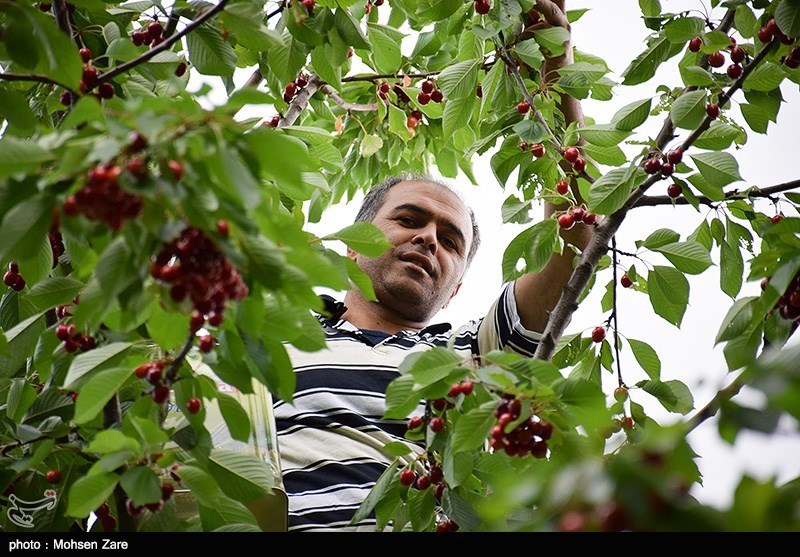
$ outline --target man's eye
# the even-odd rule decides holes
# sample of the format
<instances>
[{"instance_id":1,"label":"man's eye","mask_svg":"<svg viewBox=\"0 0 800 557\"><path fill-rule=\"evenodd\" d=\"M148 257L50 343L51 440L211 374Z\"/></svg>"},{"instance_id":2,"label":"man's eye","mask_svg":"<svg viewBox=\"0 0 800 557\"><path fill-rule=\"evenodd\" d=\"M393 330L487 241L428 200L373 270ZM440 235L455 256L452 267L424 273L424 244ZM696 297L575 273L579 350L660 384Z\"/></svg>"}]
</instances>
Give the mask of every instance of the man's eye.
<instances>
[{"instance_id":1,"label":"man's eye","mask_svg":"<svg viewBox=\"0 0 800 557\"><path fill-rule=\"evenodd\" d=\"M409 225L410 226L414 225L414 220L409 217L398 217L398 221L405 225Z\"/></svg>"}]
</instances>

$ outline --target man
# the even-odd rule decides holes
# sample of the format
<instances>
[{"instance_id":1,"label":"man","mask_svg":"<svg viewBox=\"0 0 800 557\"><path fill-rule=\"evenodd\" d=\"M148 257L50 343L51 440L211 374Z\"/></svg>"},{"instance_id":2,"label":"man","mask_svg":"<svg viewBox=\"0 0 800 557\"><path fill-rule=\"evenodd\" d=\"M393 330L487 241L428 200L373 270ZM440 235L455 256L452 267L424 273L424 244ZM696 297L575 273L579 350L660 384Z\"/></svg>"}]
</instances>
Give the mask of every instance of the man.
<instances>
[{"instance_id":1,"label":"man","mask_svg":"<svg viewBox=\"0 0 800 557\"><path fill-rule=\"evenodd\" d=\"M455 297L481 239L474 215L452 188L427 177L395 177L369 191L356 218L374 223L395 246L378 258L368 258L349 249L348 254L372 280L378 302L369 302L357 288L348 291L342 304L328 299L329 316L320 317L327 339L327 349L314 353L290 352L297 376L294 402L276 402L275 413L284 484L289 495L289 528L294 531L345 530L375 530L374 517L350 528L349 520L394 457L382 451L384 444L404 440L406 420L384 420L386 386L399 375L398 367L410 353L444 345L455 336L454 349L468 357L501 348L532 356L549 315L572 271L572 249L554 255L542 273L525 276L506 286L485 317L470 322L453 331L449 324L430 324L430 320ZM564 235L567 242L584 248L592 230L582 224ZM547 204L544 216L549 217L556 209ZM425 449L412 443L417 454Z\"/></svg>"}]
</instances>

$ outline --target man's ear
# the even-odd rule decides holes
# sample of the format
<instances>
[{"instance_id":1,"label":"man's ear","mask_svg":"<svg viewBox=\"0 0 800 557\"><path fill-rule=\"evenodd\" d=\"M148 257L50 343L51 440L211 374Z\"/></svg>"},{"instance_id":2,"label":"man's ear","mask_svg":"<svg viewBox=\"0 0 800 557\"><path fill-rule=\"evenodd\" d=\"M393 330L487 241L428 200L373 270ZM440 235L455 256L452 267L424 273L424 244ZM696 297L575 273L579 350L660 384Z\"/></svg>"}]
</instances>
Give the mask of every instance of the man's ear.
<instances>
[{"instance_id":1,"label":"man's ear","mask_svg":"<svg viewBox=\"0 0 800 557\"><path fill-rule=\"evenodd\" d=\"M442 309L444 309L448 307L450 300L455 297L459 290L462 284L460 281L456 286L453 292L450 297L445 304Z\"/></svg>"}]
</instances>

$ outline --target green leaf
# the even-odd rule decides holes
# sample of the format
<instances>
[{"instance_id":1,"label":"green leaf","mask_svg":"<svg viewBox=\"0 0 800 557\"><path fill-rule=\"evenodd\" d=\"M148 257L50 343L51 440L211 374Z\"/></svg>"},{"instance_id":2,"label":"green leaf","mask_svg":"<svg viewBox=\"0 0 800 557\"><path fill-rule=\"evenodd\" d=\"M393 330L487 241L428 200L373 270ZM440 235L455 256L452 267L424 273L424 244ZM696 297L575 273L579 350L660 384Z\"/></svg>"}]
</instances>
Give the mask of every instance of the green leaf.
<instances>
[{"instance_id":1,"label":"green leaf","mask_svg":"<svg viewBox=\"0 0 800 557\"><path fill-rule=\"evenodd\" d=\"M147 466L141 465L129 469L123 473L119 480L121 486L132 500L134 505L143 505L149 503L156 503L161 500L162 495L160 483L159 479L155 472Z\"/></svg>"},{"instance_id":2,"label":"green leaf","mask_svg":"<svg viewBox=\"0 0 800 557\"><path fill-rule=\"evenodd\" d=\"M739 174L739 169L737 161L730 153L724 152L707 152L690 155L701 174L709 184L721 188L733 182L743 180Z\"/></svg>"},{"instance_id":3,"label":"green leaf","mask_svg":"<svg viewBox=\"0 0 800 557\"><path fill-rule=\"evenodd\" d=\"M36 308L41 311L69 303L80 291L83 287L83 283L70 277L48 277L48 278L34 285L26 295L26 299Z\"/></svg>"},{"instance_id":4,"label":"green leaf","mask_svg":"<svg viewBox=\"0 0 800 557\"><path fill-rule=\"evenodd\" d=\"M628 340L635 359L652 380L660 380L661 363L657 353L650 345L642 341L628 338Z\"/></svg>"},{"instance_id":5,"label":"green leaf","mask_svg":"<svg viewBox=\"0 0 800 557\"><path fill-rule=\"evenodd\" d=\"M362 30L358 20L353 17L347 9L336 9L334 15L334 23L336 28L343 39L355 49L360 49L371 50L371 45L367 37Z\"/></svg>"},{"instance_id":6,"label":"green leaf","mask_svg":"<svg viewBox=\"0 0 800 557\"><path fill-rule=\"evenodd\" d=\"M591 187L588 197L588 207L591 212L607 215L612 214L623 206L627 200L632 190L644 176L644 171L638 168L631 173L629 168L615 168L599 178Z\"/></svg>"},{"instance_id":7,"label":"green leaf","mask_svg":"<svg viewBox=\"0 0 800 557\"><path fill-rule=\"evenodd\" d=\"M437 81L440 88L444 94L445 98L450 101L475 95L477 85L478 73L484 60L478 59L462 61L447 67L440 74Z\"/></svg>"},{"instance_id":8,"label":"green leaf","mask_svg":"<svg viewBox=\"0 0 800 557\"><path fill-rule=\"evenodd\" d=\"M400 45L405 35L396 29L383 25L372 23L368 23L368 37L372 47L372 58L374 62L376 70L380 73L393 73L401 66L402 56Z\"/></svg>"},{"instance_id":9,"label":"green leaf","mask_svg":"<svg viewBox=\"0 0 800 557\"><path fill-rule=\"evenodd\" d=\"M6 402L6 415L13 423L21 423L24 415L37 398L37 394L32 385L25 378L15 378L12 382L11 386L8 390Z\"/></svg>"},{"instance_id":10,"label":"green leaf","mask_svg":"<svg viewBox=\"0 0 800 557\"><path fill-rule=\"evenodd\" d=\"M680 327L689 299L689 283L681 272L671 267L654 266L648 275L648 293L654 312L676 327Z\"/></svg>"},{"instance_id":11,"label":"green leaf","mask_svg":"<svg viewBox=\"0 0 800 557\"><path fill-rule=\"evenodd\" d=\"M649 116L652 103L652 99L648 98L630 103L618 110L614 115L611 120L616 129L627 131L633 130L645 122Z\"/></svg>"},{"instance_id":12,"label":"green leaf","mask_svg":"<svg viewBox=\"0 0 800 557\"><path fill-rule=\"evenodd\" d=\"M688 388L682 382L675 380L665 382L657 381L643 381L636 384L655 397L667 410L685 415L693 409L693 398Z\"/></svg>"},{"instance_id":13,"label":"green leaf","mask_svg":"<svg viewBox=\"0 0 800 557\"><path fill-rule=\"evenodd\" d=\"M356 524L362 521L368 517L378 503L392 486L396 478L398 469L400 465L400 461L394 460L381 475L374 486L356 511L349 524Z\"/></svg>"},{"instance_id":14,"label":"green leaf","mask_svg":"<svg viewBox=\"0 0 800 557\"><path fill-rule=\"evenodd\" d=\"M611 166L623 166L628 160L627 155L623 152L621 148L615 145L613 146L603 147L587 143L581 146L585 153L593 159L596 163Z\"/></svg>"},{"instance_id":15,"label":"green leaf","mask_svg":"<svg viewBox=\"0 0 800 557\"><path fill-rule=\"evenodd\" d=\"M537 42L533 40L526 40L516 44L514 47L514 51L518 58L532 67L538 67L544 62L544 57Z\"/></svg>"},{"instance_id":16,"label":"green leaf","mask_svg":"<svg viewBox=\"0 0 800 557\"><path fill-rule=\"evenodd\" d=\"M373 224L365 221L359 221L323 238L323 240L339 240L343 242L350 248L359 253L371 258L375 258L379 257L394 246L386 238L382 231Z\"/></svg>"},{"instance_id":17,"label":"green leaf","mask_svg":"<svg viewBox=\"0 0 800 557\"><path fill-rule=\"evenodd\" d=\"M784 72L781 67L771 62L765 61L756 66L748 76L744 82L743 87L746 91L756 91L767 92L772 91L780 86L785 76Z\"/></svg>"},{"instance_id":18,"label":"green leaf","mask_svg":"<svg viewBox=\"0 0 800 557\"><path fill-rule=\"evenodd\" d=\"M86 453L95 453L105 455L120 452L131 451L136 454L140 453L141 447L137 440L124 434L122 431L113 429L99 431L84 450Z\"/></svg>"},{"instance_id":19,"label":"green leaf","mask_svg":"<svg viewBox=\"0 0 800 557\"><path fill-rule=\"evenodd\" d=\"M738 129L718 120L714 120L708 129L701 134L694 143L694 147L707 150L720 151L726 149L731 146L732 142L738 138L744 140L744 134Z\"/></svg>"},{"instance_id":20,"label":"green leaf","mask_svg":"<svg viewBox=\"0 0 800 557\"><path fill-rule=\"evenodd\" d=\"M552 254L559 247L558 225L555 219L546 219L518 234L508 245L503 255L502 263L503 281L513 280L526 273L535 273L541 271L549 260ZM525 267L519 269L519 262L522 258Z\"/></svg>"},{"instance_id":21,"label":"green leaf","mask_svg":"<svg viewBox=\"0 0 800 557\"><path fill-rule=\"evenodd\" d=\"M359 152L362 157L368 157L378 152L383 146L383 140L379 136L367 134L364 135L359 148Z\"/></svg>"},{"instance_id":22,"label":"green leaf","mask_svg":"<svg viewBox=\"0 0 800 557\"><path fill-rule=\"evenodd\" d=\"M65 514L69 516L81 518L87 517L109 498L117 484L119 478L114 474L109 473L105 474L95 474L81 477L76 480L69 489L68 502Z\"/></svg>"},{"instance_id":23,"label":"green leaf","mask_svg":"<svg viewBox=\"0 0 800 557\"><path fill-rule=\"evenodd\" d=\"M703 19L695 17L678 17L667 23L664 27L664 32L671 43L678 44L683 44L695 37L700 36L704 33L705 23Z\"/></svg>"},{"instance_id":24,"label":"green leaf","mask_svg":"<svg viewBox=\"0 0 800 557\"><path fill-rule=\"evenodd\" d=\"M0 377L8 377L18 372L20 368L32 353L45 326L44 314L34 314L5 332L6 350L0 354Z\"/></svg>"},{"instance_id":25,"label":"green leaf","mask_svg":"<svg viewBox=\"0 0 800 557\"><path fill-rule=\"evenodd\" d=\"M733 245L726 240L720 244L720 285L723 292L732 298L736 297L740 291L742 286L744 273L744 262L738 245Z\"/></svg>"},{"instance_id":26,"label":"green leaf","mask_svg":"<svg viewBox=\"0 0 800 557\"><path fill-rule=\"evenodd\" d=\"M503 223L507 223L511 222L519 224L525 224L531 221L530 213L531 209L531 200L521 202L512 194L504 201L501 210L502 219Z\"/></svg>"},{"instance_id":27,"label":"green leaf","mask_svg":"<svg viewBox=\"0 0 800 557\"><path fill-rule=\"evenodd\" d=\"M436 382L450 375L458 366L461 362L461 357L450 351L441 347L436 347L424 352L414 363L408 372L414 377L417 387L423 388Z\"/></svg>"},{"instance_id":28,"label":"green leaf","mask_svg":"<svg viewBox=\"0 0 800 557\"><path fill-rule=\"evenodd\" d=\"M119 390L132 375L132 370L126 366L101 371L89 378L81 387L79 396L76 401L74 421L79 424L87 423L96 417L103 409L106 404Z\"/></svg>"},{"instance_id":29,"label":"green leaf","mask_svg":"<svg viewBox=\"0 0 800 557\"><path fill-rule=\"evenodd\" d=\"M27 259L31 253L35 253L41 241L46 235L52 219L54 200L46 195L39 195L29 198L17 204L5 214L0 225L0 261ZM5 137L0 144L0 149L11 137Z\"/></svg>"},{"instance_id":30,"label":"green leaf","mask_svg":"<svg viewBox=\"0 0 800 557\"><path fill-rule=\"evenodd\" d=\"M451 442L451 447L453 452L469 451L474 451L482 446L491 432L492 427L496 424L496 418L493 414L498 405L493 401L490 401L462 415L456 425Z\"/></svg>"},{"instance_id":31,"label":"green leaf","mask_svg":"<svg viewBox=\"0 0 800 557\"><path fill-rule=\"evenodd\" d=\"M623 81L623 85L630 86L644 83L653 77L660 64L668 58L671 46L669 40L664 33L659 35L649 40L647 49L642 53L636 57L622 73Z\"/></svg>"},{"instance_id":32,"label":"green leaf","mask_svg":"<svg viewBox=\"0 0 800 557\"><path fill-rule=\"evenodd\" d=\"M409 375L403 375L391 381L386 390L386 407L384 418L389 419L403 419L416 409L421 398L419 392L415 390L415 380L413 376Z\"/></svg>"},{"instance_id":33,"label":"green leaf","mask_svg":"<svg viewBox=\"0 0 800 557\"><path fill-rule=\"evenodd\" d=\"M112 366L119 361L126 351L130 349L134 344L126 342L114 342L99 347L87 352L79 354L72 360L64 382L64 388L69 389L75 388L78 383L81 382L86 375L106 367Z\"/></svg>"},{"instance_id":34,"label":"green leaf","mask_svg":"<svg viewBox=\"0 0 800 557\"><path fill-rule=\"evenodd\" d=\"M775 11L774 17L779 29L789 37L797 37L800 33L800 0L782 0L778 5Z\"/></svg>"},{"instance_id":35,"label":"green leaf","mask_svg":"<svg viewBox=\"0 0 800 557\"><path fill-rule=\"evenodd\" d=\"M675 242L652 249L663 254L675 267L684 273L689 274L700 274L713 264L708 251L702 245L697 242L691 241Z\"/></svg>"},{"instance_id":36,"label":"green leaf","mask_svg":"<svg viewBox=\"0 0 800 557\"><path fill-rule=\"evenodd\" d=\"M462 127L469 124L470 119L476 103L476 97L474 95L461 98L447 99L444 104L444 110L442 118L442 132L445 138L452 138L457 130Z\"/></svg>"},{"instance_id":37,"label":"green leaf","mask_svg":"<svg viewBox=\"0 0 800 557\"><path fill-rule=\"evenodd\" d=\"M412 136L407 126L407 117L404 111L392 104L388 106L389 122L389 131L399 137L406 143Z\"/></svg>"},{"instance_id":38,"label":"green leaf","mask_svg":"<svg viewBox=\"0 0 800 557\"><path fill-rule=\"evenodd\" d=\"M356 262L349 258L345 258L345 263L349 278L352 282L361 292L367 301L377 301L372 282L369 276L360 268Z\"/></svg>"},{"instance_id":39,"label":"green leaf","mask_svg":"<svg viewBox=\"0 0 800 557\"><path fill-rule=\"evenodd\" d=\"M277 45L285 45L279 33L266 27L261 20L262 13L257 5L250 3L240 2L227 5L221 17L225 27L232 31L239 43L246 47L256 51L266 51Z\"/></svg>"},{"instance_id":40,"label":"green leaf","mask_svg":"<svg viewBox=\"0 0 800 557\"><path fill-rule=\"evenodd\" d=\"M395 442L390 442L384 445L382 449L383 452L391 456L400 457L410 454L412 450L407 444L397 441L393 441Z\"/></svg>"},{"instance_id":41,"label":"green leaf","mask_svg":"<svg viewBox=\"0 0 800 557\"><path fill-rule=\"evenodd\" d=\"M706 116L706 92L702 90L686 92L678 98L672 105L670 109L670 118L676 127L684 129L696 129Z\"/></svg>"},{"instance_id":42,"label":"green leaf","mask_svg":"<svg viewBox=\"0 0 800 557\"><path fill-rule=\"evenodd\" d=\"M618 129L612 124L605 124L603 125L587 126L576 130L581 136L584 139L588 142L595 145L608 147L617 145L631 135L630 131Z\"/></svg>"},{"instance_id":43,"label":"green leaf","mask_svg":"<svg viewBox=\"0 0 800 557\"><path fill-rule=\"evenodd\" d=\"M242 249L248 260L249 271L258 282L269 288L275 288L281 285L282 281L281 277L282 269L286 263L284 254L268 239L260 235L250 235L242 234L240 240Z\"/></svg>"},{"instance_id":44,"label":"green leaf","mask_svg":"<svg viewBox=\"0 0 800 557\"><path fill-rule=\"evenodd\" d=\"M562 55L565 51L565 43L570 40L570 36L569 31L561 27L553 26L533 30L533 34L536 41L547 56L552 57L556 57Z\"/></svg>"},{"instance_id":45,"label":"green leaf","mask_svg":"<svg viewBox=\"0 0 800 557\"><path fill-rule=\"evenodd\" d=\"M680 235L671 229L662 228L654 231L642 242L638 241L636 243L637 247L645 247L646 249L655 250L663 246L679 241Z\"/></svg>"},{"instance_id":46,"label":"green leaf","mask_svg":"<svg viewBox=\"0 0 800 557\"><path fill-rule=\"evenodd\" d=\"M32 134L35 130L36 126L36 119L25 97L15 91L0 88L0 119L7 119L10 129L16 129L23 134L27 136ZM11 137L7 132L5 138Z\"/></svg>"},{"instance_id":47,"label":"green leaf","mask_svg":"<svg viewBox=\"0 0 800 557\"><path fill-rule=\"evenodd\" d=\"M699 172L691 175L687 178L690 184L702 194L714 201L720 201L725 199L725 194L722 187L711 185Z\"/></svg>"},{"instance_id":48,"label":"green leaf","mask_svg":"<svg viewBox=\"0 0 800 557\"><path fill-rule=\"evenodd\" d=\"M446 489L443 496L442 506L447 516L459 525L460 529L468 532L476 529L481 525L481 520L479 515L468 501L460 496L453 489Z\"/></svg>"},{"instance_id":49,"label":"green leaf","mask_svg":"<svg viewBox=\"0 0 800 557\"><path fill-rule=\"evenodd\" d=\"M209 456L208 465L208 470L222 489L228 496L240 501L248 503L272 492L274 485L274 476L269 464L256 454L237 451L214 449Z\"/></svg>"},{"instance_id":50,"label":"green leaf","mask_svg":"<svg viewBox=\"0 0 800 557\"><path fill-rule=\"evenodd\" d=\"M194 29L194 30L186 36L189 58L195 70L204 75L228 77L232 77L237 64L237 56L235 50L222 36L220 32L215 26L206 23Z\"/></svg>"}]
</instances>

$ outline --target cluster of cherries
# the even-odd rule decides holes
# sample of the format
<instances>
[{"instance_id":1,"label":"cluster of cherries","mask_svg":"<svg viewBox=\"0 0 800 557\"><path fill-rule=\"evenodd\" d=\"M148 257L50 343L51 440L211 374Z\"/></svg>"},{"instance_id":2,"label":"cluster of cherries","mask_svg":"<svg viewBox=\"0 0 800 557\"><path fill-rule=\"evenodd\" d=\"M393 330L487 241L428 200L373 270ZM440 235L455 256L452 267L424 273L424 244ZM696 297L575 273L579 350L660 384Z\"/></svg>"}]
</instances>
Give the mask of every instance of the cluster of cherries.
<instances>
[{"instance_id":1,"label":"cluster of cherries","mask_svg":"<svg viewBox=\"0 0 800 557\"><path fill-rule=\"evenodd\" d=\"M132 499L128 498L126 501L126 512L132 517L138 516L145 508L153 513L160 511L164 506L166 502L171 498L174 492L174 487L171 483L165 482L161 484L161 500L155 503L151 503L143 505L135 505ZM100 517L99 509L95 512Z\"/></svg>"},{"instance_id":2,"label":"cluster of cherries","mask_svg":"<svg viewBox=\"0 0 800 557\"><path fill-rule=\"evenodd\" d=\"M16 261L11 261L9 264L9 269L4 275L4 284L16 291L22 291L26 285L26 281L20 274L18 265Z\"/></svg>"},{"instance_id":3,"label":"cluster of cherries","mask_svg":"<svg viewBox=\"0 0 800 557\"><path fill-rule=\"evenodd\" d=\"M53 255L53 259L52 268L55 268L58 264L59 258L65 251L65 246L63 241L63 237L60 231L60 211L55 210L48 236L49 241Z\"/></svg>"},{"instance_id":4,"label":"cluster of cherries","mask_svg":"<svg viewBox=\"0 0 800 557\"><path fill-rule=\"evenodd\" d=\"M90 335L79 332L74 324L62 323L56 326L55 331L56 337L63 342L63 347L66 352L73 353L79 349L84 352L92 349L96 347L96 339Z\"/></svg>"},{"instance_id":5,"label":"cluster of cherries","mask_svg":"<svg viewBox=\"0 0 800 557\"><path fill-rule=\"evenodd\" d=\"M188 297L194 307L190 319L190 329L194 334L207 322L213 326L218 326L222 323L227 300L242 300L247 296L249 291L240 274L201 229L189 225L158 253L151 265L150 273L156 279L171 285L170 294L173 300L180 302ZM209 334L200 338L199 347L202 352L210 352L214 346L214 338ZM224 238L229 234L228 221L220 220L217 225L217 233Z\"/></svg>"},{"instance_id":6,"label":"cluster of cherries","mask_svg":"<svg viewBox=\"0 0 800 557\"><path fill-rule=\"evenodd\" d=\"M533 415L522 421L511 430L507 431L508 425L519 418L522 404L520 399L510 393L503 393L501 402L495 410L496 424L491 430L490 447L493 451L503 451L510 456L521 456L532 455L536 458L543 458L547 456L548 445L547 441L551 438L553 431L552 424Z\"/></svg>"},{"instance_id":7,"label":"cluster of cherries","mask_svg":"<svg viewBox=\"0 0 800 557\"><path fill-rule=\"evenodd\" d=\"M308 78L305 74L301 73L294 80L287 83L284 89L283 99L286 103L290 103L296 96L298 92L307 86L308 82Z\"/></svg>"},{"instance_id":8,"label":"cluster of cherries","mask_svg":"<svg viewBox=\"0 0 800 557\"><path fill-rule=\"evenodd\" d=\"M124 168L112 162L96 166L88 170L86 184L74 194L69 196L63 204L63 210L66 215L73 216L82 214L91 221L103 221L112 230L119 231L126 220L135 218L141 213L143 206L141 197L124 191L119 184L119 178Z\"/></svg>"},{"instance_id":9,"label":"cluster of cherries","mask_svg":"<svg viewBox=\"0 0 800 557\"><path fill-rule=\"evenodd\" d=\"M578 205L574 205L565 212L558 215L557 220L559 226L564 230L570 230L577 223L583 223L589 225L595 225L597 217L596 214L588 212L586 209ZM557 185L557 189L561 194L561 189L568 189L568 184L565 180L561 180ZM566 184L565 188L561 183Z\"/></svg>"},{"instance_id":10,"label":"cluster of cherries","mask_svg":"<svg viewBox=\"0 0 800 557\"><path fill-rule=\"evenodd\" d=\"M793 45L796 41L796 37L789 37L779 29L774 18L770 18L765 25L760 28L758 32L759 40L764 43L769 43L776 39L781 43L785 45ZM783 57L782 61L788 68L793 69L800 67L800 46L796 46L788 54Z\"/></svg>"},{"instance_id":11,"label":"cluster of cherries","mask_svg":"<svg viewBox=\"0 0 800 557\"><path fill-rule=\"evenodd\" d=\"M747 55L746 50L735 43L735 39L731 36L731 44L728 48L731 63L727 66L726 71L727 75L732 79L737 79L742 75L743 71L741 64L745 59ZM708 64L712 67L717 68L724 66L726 61L723 51L717 50L707 55ZM700 52L702 45L702 39L699 37L693 37L689 42L688 48L692 52Z\"/></svg>"},{"instance_id":12,"label":"cluster of cherries","mask_svg":"<svg viewBox=\"0 0 800 557\"><path fill-rule=\"evenodd\" d=\"M384 2L384 0L368 0L365 6L366 14L369 15L373 6L377 7L381 6Z\"/></svg>"},{"instance_id":13,"label":"cluster of cherries","mask_svg":"<svg viewBox=\"0 0 800 557\"><path fill-rule=\"evenodd\" d=\"M159 404L163 403L170 397L170 387L164 382L165 378L164 371L169 363L167 360L154 360L140 365L135 368L134 373L138 378L147 380L153 387L151 394L152 399Z\"/></svg>"},{"instance_id":14,"label":"cluster of cherries","mask_svg":"<svg viewBox=\"0 0 800 557\"><path fill-rule=\"evenodd\" d=\"M163 25L158 20L156 16L153 16L153 21L146 26L132 32L130 37L134 45L138 46L147 45L153 48L165 41Z\"/></svg>"},{"instance_id":15,"label":"cluster of cherries","mask_svg":"<svg viewBox=\"0 0 800 557\"><path fill-rule=\"evenodd\" d=\"M443 93L436 85L434 81L427 79L421 83L421 89L417 96L417 102L421 105L426 105L431 101L438 103L441 103L443 99ZM379 94L388 92L388 83L381 83ZM385 99L385 96L380 97ZM385 92L384 89L384 84L385 86Z\"/></svg>"},{"instance_id":16,"label":"cluster of cherries","mask_svg":"<svg viewBox=\"0 0 800 557\"><path fill-rule=\"evenodd\" d=\"M786 290L776 303L773 309L777 309L781 317L787 320L800 324L800 272L792 280ZM769 279L766 278L760 283L763 291L769 283Z\"/></svg>"},{"instance_id":17,"label":"cluster of cherries","mask_svg":"<svg viewBox=\"0 0 800 557\"><path fill-rule=\"evenodd\" d=\"M651 175L660 174L665 177L673 174L675 166L682 161L683 156L683 152L681 148L676 148L663 155L655 154L648 157L644 162L643 167L646 173Z\"/></svg>"},{"instance_id":18,"label":"cluster of cherries","mask_svg":"<svg viewBox=\"0 0 800 557\"><path fill-rule=\"evenodd\" d=\"M518 144L521 151L527 151L529 150L532 155L537 158L541 158L545 154L546 150L544 144L540 143L529 144L528 142L523 141Z\"/></svg>"}]
</instances>

